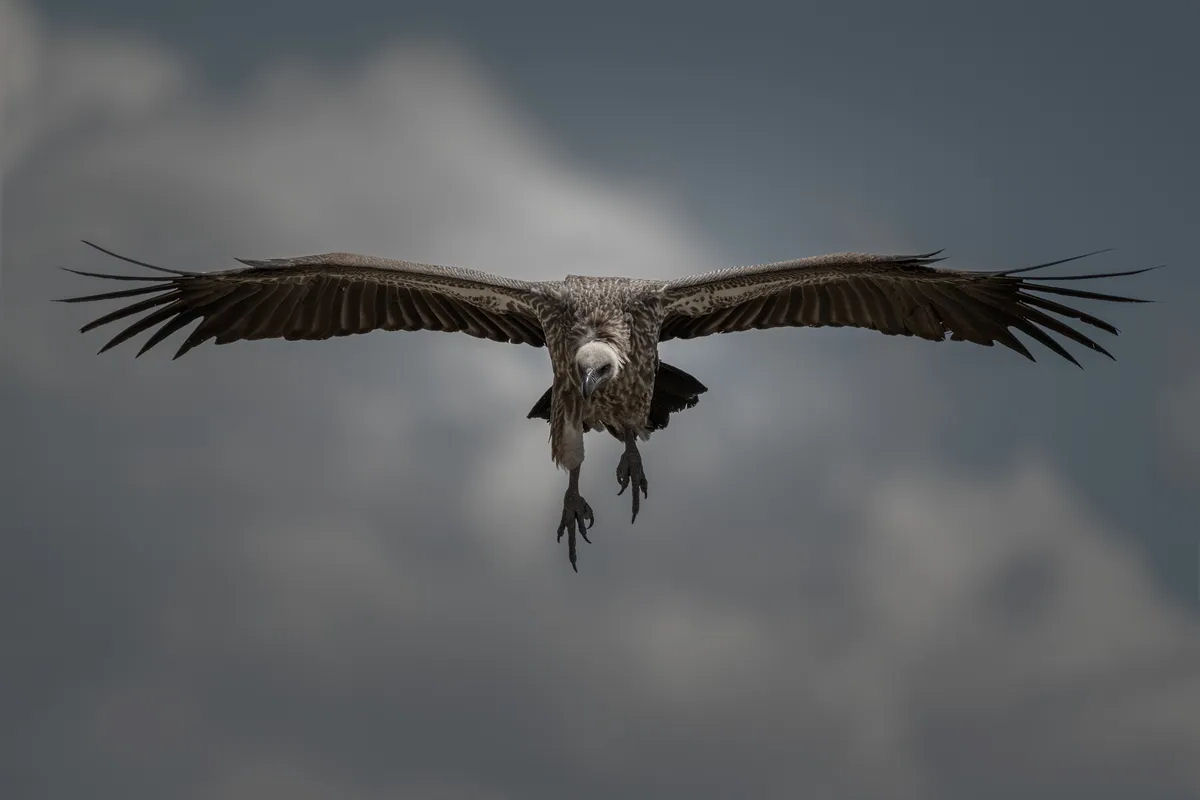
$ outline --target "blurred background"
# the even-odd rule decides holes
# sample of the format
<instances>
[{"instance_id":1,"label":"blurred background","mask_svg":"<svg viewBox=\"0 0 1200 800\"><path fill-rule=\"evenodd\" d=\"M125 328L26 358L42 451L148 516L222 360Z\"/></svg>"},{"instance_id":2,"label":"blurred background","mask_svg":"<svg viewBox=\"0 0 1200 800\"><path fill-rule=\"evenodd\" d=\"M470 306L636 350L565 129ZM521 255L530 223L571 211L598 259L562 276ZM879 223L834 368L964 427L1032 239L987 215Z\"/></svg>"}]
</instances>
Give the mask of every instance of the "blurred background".
<instances>
[{"instance_id":1,"label":"blurred background","mask_svg":"<svg viewBox=\"0 0 1200 800\"><path fill-rule=\"evenodd\" d=\"M164 4L147 0L0 2L3 189L0 363L3 669L4 797L236 798L877 797L1194 797L1200 795L1200 524L1200 338L1195 233L1200 208L1195 4L794 3L786 13L748 2L716 8L630 4L305 2ZM1075 271L1170 267L1095 288L1162 301L1144 306L1086 306L1125 331L1104 341L1118 362L1081 352L1082 371L1040 349L1034 365L1007 351L841 330L780 330L665 344L663 358L702 379L711 391L643 448L651 494L635 527L614 481L618 443L592 435L581 486L598 519L575 576L554 536L565 478L549 461L546 424L524 416L550 382L546 352L433 332L203 347L174 362L168 345L134 361L135 344L95 357L107 336L75 332L101 310L48 301L111 288L56 268L114 269L81 238L169 267L227 269L233 258L348 250L543 279L574 273L656 277L835 251L918 252L946 247L951 268L1012 268L1110 246Z\"/></svg>"}]
</instances>

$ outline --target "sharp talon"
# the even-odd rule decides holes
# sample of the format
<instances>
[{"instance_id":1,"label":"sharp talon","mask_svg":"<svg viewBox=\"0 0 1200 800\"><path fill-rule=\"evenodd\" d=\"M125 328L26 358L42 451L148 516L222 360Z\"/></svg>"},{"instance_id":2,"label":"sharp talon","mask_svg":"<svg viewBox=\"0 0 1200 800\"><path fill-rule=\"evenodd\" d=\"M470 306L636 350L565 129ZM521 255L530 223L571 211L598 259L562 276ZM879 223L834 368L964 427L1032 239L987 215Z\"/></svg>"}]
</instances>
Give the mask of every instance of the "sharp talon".
<instances>
[{"instance_id":1,"label":"sharp talon","mask_svg":"<svg viewBox=\"0 0 1200 800\"><path fill-rule=\"evenodd\" d=\"M626 439L626 451L622 454L616 471L620 489L618 496L623 495L625 490L632 485L632 504L631 525L635 522L640 512L640 500L648 497L648 483L644 473L642 461L632 437Z\"/></svg>"},{"instance_id":2,"label":"sharp talon","mask_svg":"<svg viewBox=\"0 0 1200 800\"><path fill-rule=\"evenodd\" d=\"M577 561L577 534L582 537L585 542L592 543L587 533L589 527L594 524L594 514L590 506L579 494L575 484L577 478L573 475L572 484L563 498L562 516L557 531L557 540L561 541L564 531L568 536L568 555L573 571L578 572Z\"/></svg>"}]
</instances>

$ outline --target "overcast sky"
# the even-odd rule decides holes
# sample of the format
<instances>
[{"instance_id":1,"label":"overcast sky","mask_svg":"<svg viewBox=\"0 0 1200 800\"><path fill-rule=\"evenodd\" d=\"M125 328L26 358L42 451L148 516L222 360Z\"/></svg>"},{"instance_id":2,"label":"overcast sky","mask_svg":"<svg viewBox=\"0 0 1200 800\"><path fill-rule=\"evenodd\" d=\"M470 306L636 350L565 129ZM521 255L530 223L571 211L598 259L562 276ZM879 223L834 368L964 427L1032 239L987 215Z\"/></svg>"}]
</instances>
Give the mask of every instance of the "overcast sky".
<instances>
[{"instance_id":1,"label":"overcast sky","mask_svg":"<svg viewBox=\"0 0 1200 800\"><path fill-rule=\"evenodd\" d=\"M151 0L0 2L3 189L0 294L4 648L0 740L4 797L238 798L821 797L1194 797L1200 794L1200 505L1200 284L1192 242L1200 212L1200 110L1194 100L1196 11L1184 4L1003 4L984 14L960 4L794 4L785 17L744 2L720 11L606 3L567 12L561 3L201 3L188 13ZM839 250L914 252L944 247L958 268L1014 267L1111 246L1078 270L1170 266L1098 288L1161 300L1155 305L1090 308L1124 331L1077 369L1043 351L1034 365L1007 351L841 330L781 330L666 344L662 355L711 387L701 402L642 447L652 494L633 528L613 478L619 445L592 436L581 485L598 519L575 576L554 536L566 476L550 464L545 424L524 415L550 382L545 351L437 333L373 334L324 342L255 342L134 358L131 345L96 358L104 335L76 333L97 311L48 300L103 289L56 267L111 268L81 237L166 265L217 270L232 259L349 250L542 279L573 273L658 277Z\"/></svg>"}]
</instances>

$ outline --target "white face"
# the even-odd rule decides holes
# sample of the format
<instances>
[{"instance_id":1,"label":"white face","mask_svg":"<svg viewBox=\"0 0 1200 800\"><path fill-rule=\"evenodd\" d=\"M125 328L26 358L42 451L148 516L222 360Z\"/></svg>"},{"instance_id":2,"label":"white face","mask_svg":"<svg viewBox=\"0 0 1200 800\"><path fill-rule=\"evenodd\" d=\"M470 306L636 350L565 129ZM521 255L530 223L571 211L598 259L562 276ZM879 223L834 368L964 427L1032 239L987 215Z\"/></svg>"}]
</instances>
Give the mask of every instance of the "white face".
<instances>
[{"instance_id":1,"label":"white face","mask_svg":"<svg viewBox=\"0 0 1200 800\"><path fill-rule=\"evenodd\" d=\"M593 341L585 344L576 352L575 361L579 375L581 390L586 398L596 390L616 377L621 367L619 356L612 346L604 342Z\"/></svg>"}]
</instances>

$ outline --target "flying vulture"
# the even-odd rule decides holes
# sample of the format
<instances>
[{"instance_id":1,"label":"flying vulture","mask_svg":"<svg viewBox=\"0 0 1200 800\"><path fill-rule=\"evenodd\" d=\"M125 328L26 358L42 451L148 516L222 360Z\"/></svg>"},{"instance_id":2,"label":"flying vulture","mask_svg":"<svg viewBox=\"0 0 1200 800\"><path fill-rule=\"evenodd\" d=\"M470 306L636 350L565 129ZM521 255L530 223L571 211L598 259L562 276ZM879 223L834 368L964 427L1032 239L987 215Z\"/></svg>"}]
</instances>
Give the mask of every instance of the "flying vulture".
<instances>
[{"instance_id":1,"label":"flying vulture","mask_svg":"<svg viewBox=\"0 0 1200 800\"><path fill-rule=\"evenodd\" d=\"M1060 276L1030 273L1085 257L1079 256L1015 270L963 271L931 267L940 251L916 255L837 254L714 271L673 280L570 276L560 281L528 282L463 268L434 266L342 252L285 259L239 260L247 267L215 272L196 272L158 267L90 245L111 256L154 271L133 275L73 271L82 275L139 283L133 288L70 298L64 302L138 299L83 326L82 332L120 320L132 321L103 346L100 353L144 331L153 330L138 355L193 322L199 322L178 348L175 358L211 338L217 344L265 338L322 339L377 330L460 331L483 339L548 347L554 381L527 416L550 422L551 457L570 474L557 535L567 533L569 563L577 570L576 534L586 540L595 515L578 488L585 430L605 429L626 445L615 472L621 494L632 485L632 519L649 491L637 442L667 425L670 414L693 407L707 387L691 376L658 360L659 341L784 326L854 326L889 334L1003 345L1032 360L1033 355L1015 334L1019 332L1079 366L1055 335L1113 357L1080 328L1087 325L1116 335L1115 326L1053 298L1138 302L1142 300L1047 283L1133 275L1147 270Z\"/></svg>"}]
</instances>

